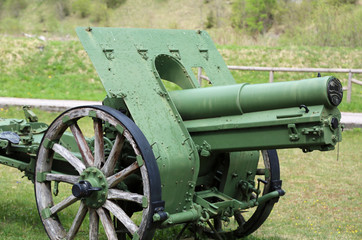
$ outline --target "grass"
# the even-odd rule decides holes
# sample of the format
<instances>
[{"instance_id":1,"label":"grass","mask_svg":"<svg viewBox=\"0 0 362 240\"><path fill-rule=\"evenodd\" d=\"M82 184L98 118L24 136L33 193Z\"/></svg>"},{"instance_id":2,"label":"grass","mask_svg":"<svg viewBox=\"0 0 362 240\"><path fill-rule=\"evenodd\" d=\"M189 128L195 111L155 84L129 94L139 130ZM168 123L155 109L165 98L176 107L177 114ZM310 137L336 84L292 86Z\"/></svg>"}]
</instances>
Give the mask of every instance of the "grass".
<instances>
[{"instance_id":1,"label":"grass","mask_svg":"<svg viewBox=\"0 0 362 240\"><path fill-rule=\"evenodd\" d=\"M343 132L343 140L339 146L339 156L337 161L338 151L303 153L300 149L279 150L279 154L281 169L281 178L283 182L283 188L287 193L275 206L271 215L268 219L248 240L260 240L273 239L277 240L298 239L361 239L362 235L361 229L362 223L361 214L362 210L360 198L362 191L360 187L362 170L360 160L362 153L361 145L362 139L362 133L361 128ZM0 165L0 182L1 186L0 193L0 239L14 240L19 239L47 239L38 215L36 208L32 183L24 178L19 170ZM156 238L161 240L174 239L181 227L170 229L156 231ZM0 116L8 118L22 118L22 112L20 108L0 108ZM50 113L34 109L40 120L47 123L51 122L58 113Z\"/></svg>"},{"instance_id":2,"label":"grass","mask_svg":"<svg viewBox=\"0 0 362 240\"><path fill-rule=\"evenodd\" d=\"M79 41L73 40L68 41L52 40L44 42L35 38L20 38L0 36L0 66L1 70L0 81L1 87L0 96L6 97L57 99L102 100L106 94L99 78L87 55ZM231 45L219 45L218 48L228 65L287 67L355 68L362 69L360 58L362 54L362 49L322 47L247 47L243 47ZM269 72L231 71L237 82L259 83L268 82ZM347 103L345 97L340 107L342 111L362 112L362 87L353 83L352 92L352 103ZM285 81L316 77L316 73L274 73L275 81ZM343 85L347 85L347 74L333 74L342 81ZM360 75L355 74L354 78L359 79Z\"/></svg>"}]
</instances>

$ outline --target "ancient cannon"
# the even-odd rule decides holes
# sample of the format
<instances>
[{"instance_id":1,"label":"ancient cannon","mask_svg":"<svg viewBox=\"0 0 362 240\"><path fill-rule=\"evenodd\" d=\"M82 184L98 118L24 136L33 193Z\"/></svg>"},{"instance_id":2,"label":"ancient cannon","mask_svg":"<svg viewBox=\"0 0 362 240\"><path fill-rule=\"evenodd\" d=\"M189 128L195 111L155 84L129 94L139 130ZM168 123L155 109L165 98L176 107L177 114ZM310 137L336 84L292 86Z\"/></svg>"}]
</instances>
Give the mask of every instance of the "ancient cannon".
<instances>
[{"instance_id":1,"label":"ancient cannon","mask_svg":"<svg viewBox=\"0 0 362 240\"><path fill-rule=\"evenodd\" d=\"M126 239L127 235L133 239L151 239L156 229L170 227L178 224L195 225L211 237L219 239L237 238L251 234L266 220L279 197L284 195L279 170L279 162L276 149L287 148L301 148L303 152L332 150L341 139L340 113L337 108L343 97L342 84L335 77L327 77L267 84L236 84L226 65L206 31L101 28L77 28L78 35L97 71L107 93L102 106L82 106L66 110L48 126L38 122L37 117L25 107L26 120L12 119L0 119L0 163L21 169L34 182L37 206L41 220L50 239L73 239L77 237L96 239L103 234L109 239ZM208 87L202 87L195 75L195 69L202 69L208 76ZM179 90L167 91L166 84L174 84Z\"/></svg>"}]
</instances>

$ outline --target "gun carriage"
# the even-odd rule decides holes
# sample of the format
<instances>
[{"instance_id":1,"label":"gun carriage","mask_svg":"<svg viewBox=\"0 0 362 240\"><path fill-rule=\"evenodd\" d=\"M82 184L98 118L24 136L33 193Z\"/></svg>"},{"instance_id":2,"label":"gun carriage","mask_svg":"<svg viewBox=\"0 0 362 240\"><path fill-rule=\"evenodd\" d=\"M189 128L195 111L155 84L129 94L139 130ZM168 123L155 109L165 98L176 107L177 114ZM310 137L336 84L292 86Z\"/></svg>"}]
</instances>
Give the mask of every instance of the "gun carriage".
<instances>
[{"instance_id":1,"label":"gun carriage","mask_svg":"<svg viewBox=\"0 0 362 240\"><path fill-rule=\"evenodd\" d=\"M126 239L126 234L133 239L152 239L155 229L187 223L196 225L210 236L219 239L239 238L251 234L266 220L279 197L285 194L281 187L278 156L275 149L290 148L301 148L304 152L333 150L337 142L341 141L340 113L337 108L343 97L342 84L335 77L324 77L286 82L262 84L236 84L226 65L206 31L99 28L77 28L78 35L97 71L107 93L102 106L82 106L66 110L49 125L38 122L37 117L25 107L26 120L12 119L0 119L0 163L20 169L34 182L36 201L40 217L50 239L74 239L88 214L89 218L86 235L91 239L98 239L103 233L109 239ZM201 87L192 70L196 68L201 68L208 74L210 87ZM180 90L168 91L165 86L170 83L175 84ZM77 206L73 215L64 213Z\"/></svg>"}]
</instances>

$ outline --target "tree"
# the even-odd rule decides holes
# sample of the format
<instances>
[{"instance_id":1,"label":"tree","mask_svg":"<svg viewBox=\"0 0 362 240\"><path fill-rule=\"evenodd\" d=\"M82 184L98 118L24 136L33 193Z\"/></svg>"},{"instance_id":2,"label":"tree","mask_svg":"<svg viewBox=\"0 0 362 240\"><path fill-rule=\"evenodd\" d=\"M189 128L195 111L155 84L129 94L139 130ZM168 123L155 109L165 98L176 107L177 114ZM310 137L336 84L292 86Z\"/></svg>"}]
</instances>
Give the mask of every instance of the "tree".
<instances>
[{"instance_id":1,"label":"tree","mask_svg":"<svg viewBox=\"0 0 362 240\"><path fill-rule=\"evenodd\" d=\"M274 18L273 14L273 10L276 8L277 4L276 0L236 0L232 6L232 26L240 29L244 29L248 32L252 34L263 34L270 29L273 23Z\"/></svg>"}]
</instances>

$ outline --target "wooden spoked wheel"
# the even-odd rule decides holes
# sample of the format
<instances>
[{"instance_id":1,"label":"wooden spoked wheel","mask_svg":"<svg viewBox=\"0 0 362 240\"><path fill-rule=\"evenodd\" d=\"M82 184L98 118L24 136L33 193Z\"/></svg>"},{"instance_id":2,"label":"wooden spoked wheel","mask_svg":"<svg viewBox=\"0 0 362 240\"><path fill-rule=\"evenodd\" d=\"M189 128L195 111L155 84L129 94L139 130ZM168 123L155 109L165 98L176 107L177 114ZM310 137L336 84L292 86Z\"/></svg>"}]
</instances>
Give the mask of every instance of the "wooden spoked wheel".
<instances>
[{"instance_id":1,"label":"wooden spoked wheel","mask_svg":"<svg viewBox=\"0 0 362 240\"><path fill-rule=\"evenodd\" d=\"M219 216L212 219L202 226L202 229L205 234L216 239L232 239L244 237L252 233L262 225L269 215L278 198L276 199L272 199L254 208L243 210L234 211L233 216ZM261 158L259 162L257 173L255 177L255 183L259 177L267 183L265 185L261 183L261 193L259 197L275 190L272 185L273 181L276 182L280 180L280 172L278 156L276 150L265 150L261 152Z\"/></svg>"},{"instance_id":2,"label":"wooden spoked wheel","mask_svg":"<svg viewBox=\"0 0 362 240\"><path fill-rule=\"evenodd\" d=\"M136 125L127 117L118 111L106 106L86 106L71 109L60 115L49 127L43 138L37 157L35 191L37 206L44 227L50 239L77 239L77 237L86 237L90 239L115 239L124 237L125 232L134 239L149 239L153 237L154 229L152 222L154 203L159 203L161 198L160 179L158 170L152 150L145 137ZM88 120L91 131L83 129L82 124ZM127 206L126 210L121 206ZM133 215L138 215L136 219Z\"/></svg>"}]
</instances>

